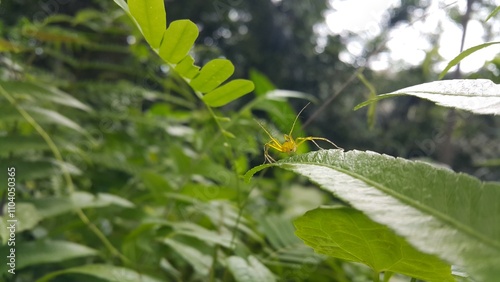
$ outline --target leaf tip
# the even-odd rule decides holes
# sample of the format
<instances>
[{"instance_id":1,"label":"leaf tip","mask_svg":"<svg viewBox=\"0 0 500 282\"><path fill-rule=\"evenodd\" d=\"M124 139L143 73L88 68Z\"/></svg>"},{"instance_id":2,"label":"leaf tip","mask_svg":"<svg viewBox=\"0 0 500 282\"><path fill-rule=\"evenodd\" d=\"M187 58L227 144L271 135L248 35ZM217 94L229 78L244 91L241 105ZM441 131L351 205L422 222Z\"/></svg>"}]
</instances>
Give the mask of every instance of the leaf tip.
<instances>
[{"instance_id":1,"label":"leaf tip","mask_svg":"<svg viewBox=\"0 0 500 282\"><path fill-rule=\"evenodd\" d=\"M273 164L264 164L254 167L246 172L244 176L244 179L246 183L249 183L252 177L258 172L268 167L273 166Z\"/></svg>"}]
</instances>

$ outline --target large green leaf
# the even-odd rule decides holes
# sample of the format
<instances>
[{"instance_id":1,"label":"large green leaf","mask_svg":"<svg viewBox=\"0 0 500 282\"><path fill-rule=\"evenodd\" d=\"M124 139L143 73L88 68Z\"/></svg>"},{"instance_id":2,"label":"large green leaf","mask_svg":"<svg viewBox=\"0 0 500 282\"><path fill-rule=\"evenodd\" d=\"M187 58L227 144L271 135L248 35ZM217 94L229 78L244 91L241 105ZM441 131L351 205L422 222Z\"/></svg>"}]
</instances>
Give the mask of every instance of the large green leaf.
<instances>
[{"instance_id":1,"label":"large green leaf","mask_svg":"<svg viewBox=\"0 0 500 282\"><path fill-rule=\"evenodd\" d=\"M355 107L355 110L382 99L406 95L410 95L429 100L446 107L453 107L459 109L466 110L478 114L500 114L500 86L487 79L457 79L453 80L436 81L409 87L386 94L380 95L373 99L361 103Z\"/></svg>"},{"instance_id":2,"label":"large green leaf","mask_svg":"<svg viewBox=\"0 0 500 282\"><path fill-rule=\"evenodd\" d=\"M16 270L24 268L28 266L41 264L61 262L80 257L93 256L99 253L95 250L75 243L63 241L36 241L34 242L24 242L15 246L16 250L15 254L16 258ZM4 263L0 265L0 273L6 273L7 269L7 265ZM3 246L0 250L2 254L8 254L9 246Z\"/></svg>"},{"instance_id":3,"label":"large green leaf","mask_svg":"<svg viewBox=\"0 0 500 282\"><path fill-rule=\"evenodd\" d=\"M213 90L226 80L232 75L234 71L234 67L230 60L224 59L214 59L209 62L202 68L200 72L190 83L191 87L200 92L205 93L209 92Z\"/></svg>"},{"instance_id":4,"label":"large green leaf","mask_svg":"<svg viewBox=\"0 0 500 282\"><path fill-rule=\"evenodd\" d=\"M130 12L137 22L145 38L152 48L156 49L159 48L166 28L166 12L163 0L128 0L128 7ZM121 6L119 2L116 3Z\"/></svg>"},{"instance_id":5,"label":"large green leaf","mask_svg":"<svg viewBox=\"0 0 500 282\"><path fill-rule=\"evenodd\" d=\"M400 273L412 277L430 281L454 281L450 266L434 256L422 253L414 248L388 228L371 220L364 214L354 209L345 207L321 208L310 211L295 221L295 225L297 229L296 234L317 252L342 259L367 264L377 273L388 272Z\"/></svg>"},{"instance_id":6,"label":"large green leaf","mask_svg":"<svg viewBox=\"0 0 500 282\"><path fill-rule=\"evenodd\" d=\"M55 272L48 274L41 278L36 281L39 282L46 282L58 276L65 274L81 274L91 276L102 279L112 282L161 282L162 280L143 274L131 269L112 265L98 264L90 264L71 268L60 271ZM94 281L92 280L85 280L88 281Z\"/></svg>"},{"instance_id":7,"label":"large green leaf","mask_svg":"<svg viewBox=\"0 0 500 282\"><path fill-rule=\"evenodd\" d=\"M250 93L254 89L254 85L252 81L241 79L235 79L212 91L207 94L202 98L206 104L212 107L218 107L223 106L232 101L244 95Z\"/></svg>"},{"instance_id":8,"label":"large green leaf","mask_svg":"<svg viewBox=\"0 0 500 282\"><path fill-rule=\"evenodd\" d=\"M176 20L169 25L168 29L165 30L163 38L164 39L160 47L159 54L161 58L170 63L175 64L179 63L183 59L184 59L193 45L199 34L198 27L192 21L188 20Z\"/></svg>"},{"instance_id":9,"label":"large green leaf","mask_svg":"<svg viewBox=\"0 0 500 282\"><path fill-rule=\"evenodd\" d=\"M247 260L243 258L235 256L230 256L227 260L228 267L237 282L252 282L256 281L263 282L268 282L277 281L273 275L268 268L267 268L256 258L250 255Z\"/></svg>"},{"instance_id":10,"label":"large green leaf","mask_svg":"<svg viewBox=\"0 0 500 282\"><path fill-rule=\"evenodd\" d=\"M478 281L494 281L500 274L500 183L482 182L473 177L418 161L411 161L370 152L331 150L322 150L285 159L273 164L261 165L247 172L247 179L257 171L270 166L278 166L295 172L305 176L350 204L357 209L362 211L374 221L386 225L408 240L408 242L423 252L433 254L453 264L464 266Z\"/></svg>"}]
</instances>

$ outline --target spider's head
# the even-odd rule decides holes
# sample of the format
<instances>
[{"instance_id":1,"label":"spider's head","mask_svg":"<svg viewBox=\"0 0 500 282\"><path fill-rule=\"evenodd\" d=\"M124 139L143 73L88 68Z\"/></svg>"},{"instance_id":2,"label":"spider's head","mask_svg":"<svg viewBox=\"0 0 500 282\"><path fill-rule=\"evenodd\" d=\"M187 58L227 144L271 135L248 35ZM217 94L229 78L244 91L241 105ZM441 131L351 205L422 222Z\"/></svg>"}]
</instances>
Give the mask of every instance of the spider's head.
<instances>
[{"instance_id":1,"label":"spider's head","mask_svg":"<svg viewBox=\"0 0 500 282\"><path fill-rule=\"evenodd\" d=\"M286 140L282 145L282 151L285 153L289 154L296 151L297 147L295 142L292 140Z\"/></svg>"}]
</instances>

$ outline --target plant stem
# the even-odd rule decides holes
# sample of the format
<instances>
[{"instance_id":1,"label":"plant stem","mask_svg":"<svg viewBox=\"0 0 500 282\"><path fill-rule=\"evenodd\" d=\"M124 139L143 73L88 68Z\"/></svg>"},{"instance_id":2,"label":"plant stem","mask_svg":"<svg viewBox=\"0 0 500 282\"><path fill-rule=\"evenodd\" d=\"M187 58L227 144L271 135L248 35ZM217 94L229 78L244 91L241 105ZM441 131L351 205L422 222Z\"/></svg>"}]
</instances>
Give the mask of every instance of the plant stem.
<instances>
[{"instance_id":1,"label":"plant stem","mask_svg":"<svg viewBox=\"0 0 500 282\"><path fill-rule=\"evenodd\" d=\"M394 272L391 272L388 271L384 272L384 280L382 281L387 282L391 279L390 278L394 275Z\"/></svg>"},{"instance_id":2,"label":"plant stem","mask_svg":"<svg viewBox=\"0 0 500 282\"><path fill-rule=\"evenodd\" d=\"M373 281L376 282L380 282L380 273L378 272L374 272Z\"/></svg>"}]
</instances>

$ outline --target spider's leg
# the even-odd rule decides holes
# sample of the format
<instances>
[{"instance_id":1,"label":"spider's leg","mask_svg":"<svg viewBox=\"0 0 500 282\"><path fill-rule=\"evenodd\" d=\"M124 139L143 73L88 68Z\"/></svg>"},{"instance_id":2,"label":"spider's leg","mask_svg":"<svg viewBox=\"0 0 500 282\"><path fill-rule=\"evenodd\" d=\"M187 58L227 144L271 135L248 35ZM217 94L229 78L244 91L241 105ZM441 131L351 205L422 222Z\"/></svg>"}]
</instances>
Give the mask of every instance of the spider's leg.
<instances>
[{"instance_id":1,"label":"spider's leg","mask_svg":"<svg viewBox=\"0 0 500 282\"><path fill-rule=\"evenodd\" d=\"M273 139L264 145L264 155L265 159L264 163L266 163L266 161L270 163L276 162L276 160L270 156L269 152L269 148L272 148L278 151L283 152L283 151L280 144L275 140Z\"/></svg>"},{"instance_id":2,"label":"spider's leg","mask_svg":"<svg viewBox=\"0 0 500 282\"><path fill-rule=\"evenodd\" d=\"M320 149L322 150L325 148L323 148L316 143L313 139L309 140L314 144Z\"/></svg>"},{"instance_id":3,"label":"spider's leg","mask_svg":"<svg viewBox=\"0 0 500 282\"><path fill-rule=\"evenodd\" d=\"M321 140L329 143L335 147L336 148L341 149L343 148L341 148L331 141L329 139L320 137L313 137L309 136L311 137L299 137L295 140L297 140L297 146L298 146L306 141L310 141L314 143L319 149L324 149L318 145L314 140Z\"/></svg>"},{"instance_id":4,"label":"spider's leg","mask_svg":"<svg viewBox=\"0 0 500 282\"><path fill-rule=\"evenodd\" d=\"M263 164L265 164L267 162L271 163L276 161L270 156L268 152L269 148L269 144L266 143L264 147L264 157L265 159Z\"/></svg>"},{"instance_id":5,"label":"spider's leg","mask_svg":"<svg viewBox=\"0 0 500 282\"><path fill-rule=\"evenodd\" d=\"M276 162L276 160L269 155L266 155L265 158L265 160L263 164L267 163L265 162L272 163Z\"/></svg>"}]
</instances>

